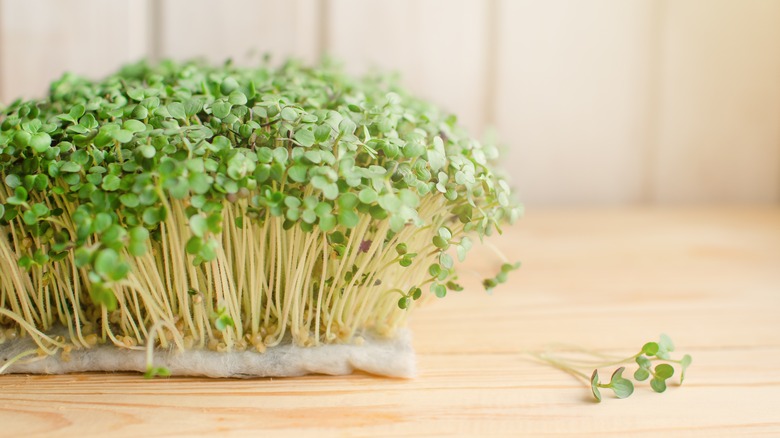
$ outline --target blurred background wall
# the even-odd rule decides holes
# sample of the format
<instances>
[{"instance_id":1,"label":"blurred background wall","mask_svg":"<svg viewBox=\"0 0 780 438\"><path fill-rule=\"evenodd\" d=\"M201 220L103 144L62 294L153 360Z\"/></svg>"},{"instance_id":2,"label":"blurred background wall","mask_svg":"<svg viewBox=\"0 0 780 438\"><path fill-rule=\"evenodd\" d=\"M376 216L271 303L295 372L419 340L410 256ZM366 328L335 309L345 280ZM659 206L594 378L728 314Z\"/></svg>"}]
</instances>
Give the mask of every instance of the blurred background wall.
<instances>
[{"instance_id":1,"label":"blurred background wall","mask_svg":"<svg viewBox=\"0 0 780 438\"><path fill-rule=\"evenodd\" d=\"M474 135L481 137L491 127L508 150L504 166L527 205L633 204L642 203L780 202L780 1L771 0L247 0L0 0L0 102L43 95L49 82L68 70L95 77L110 73L122 63L146 57L151 59L205 57L216 62L229 57L240 63L256 62L259 53L270 52L278 59L292 55L314 63L324 52L337 56L356 74L374 66L399 71L406 86L455 113Z\"/></svg>"}]
</instances>

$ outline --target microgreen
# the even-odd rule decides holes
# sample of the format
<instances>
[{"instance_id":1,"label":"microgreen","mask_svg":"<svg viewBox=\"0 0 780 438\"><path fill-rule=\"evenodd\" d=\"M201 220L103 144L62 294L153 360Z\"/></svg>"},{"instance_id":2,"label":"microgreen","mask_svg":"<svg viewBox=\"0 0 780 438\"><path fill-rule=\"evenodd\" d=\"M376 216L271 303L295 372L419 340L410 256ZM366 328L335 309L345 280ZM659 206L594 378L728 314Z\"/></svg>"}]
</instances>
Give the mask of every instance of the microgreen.
<instances>
[{"instance_id":1,"label":"microgreen","mask_svg":"<svg viewBox=\"0 0 780 438\"><path fill-rule=\"evenodd\" d=\"M90 347L74 329L79 325L99 329L101 341L124 345L118 339L133 339L138 346L150 342L146 324L165 323L169 334L154 341L162 346L187 341L201 348L247 349L247 333L256 345L279 343L289 333L298 345L348 341L357 331L371 329L388 336L404 321L408 310L425 295L440 297L459 290L455 260L463 261L475 238L483 239L520 216L507 182L493 168L498 148L471 138L452 116L409 94L386 76L348 77L330 60L311 68L292 61L275 68L165 61L157 65L131 64L97 83L69 73L51 84L49 96L38 100L17 100L0 111L0 238L1 303L29 325L45 331L57 324L67 324L75 346ZM507 263L483 283L488 291L505 280L518 265ZM162 375L164 370L150 367L149 375Z\"/></svg>"},{"instance_id":2,"label":"microgreen","mask_svg":"<svg viewBox=\"0 0 780 438\"><path fill-rule=\"evenodd\" d=\"M577 353L589 355L602 359L598 361L584 360L577 358L563 358L554 356L548 353L533 355L543 362L567 372L588 382L594 399L598 402L602 401L601 389L610 389L618 399L626 398L633 394L635 384L630 380L622 376L627 367L621 366L614 371L608 383L601 383L598 368L625 364L639 366L633 373L633 378L638 382L650 380L650 388L657 393L665 392L667 388L667 381L676 374L673 364L679 364L681 377L679 384L683 383L685 371L690 366L692 359L690 355L686 354L679 360L672 360L668 352L674 351L674 346L670 338L663 333L658 342L649 342L644 344L638 353L627 358L610 361L603 361L603 355L580 349L576 349ZM592 369L590 377L584 371Z\"/></svg>"}]
</instances>

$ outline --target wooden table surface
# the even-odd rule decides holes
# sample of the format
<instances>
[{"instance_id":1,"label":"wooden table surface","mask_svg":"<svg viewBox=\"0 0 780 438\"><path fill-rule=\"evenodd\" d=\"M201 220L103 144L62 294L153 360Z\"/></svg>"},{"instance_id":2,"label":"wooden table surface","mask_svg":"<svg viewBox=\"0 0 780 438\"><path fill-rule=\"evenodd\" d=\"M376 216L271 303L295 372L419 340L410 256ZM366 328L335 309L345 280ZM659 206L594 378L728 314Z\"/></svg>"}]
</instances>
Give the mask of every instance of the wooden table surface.
<instances>
[{"instance_id":1,"label":"wooden table surface","mask_svg":"<svg viewBox=\"0 0 780 438\"><path fill-rule=\"evenodd\" d=\"M525 263L508 284L488 296L479 288L477 275L464 274L467 290L418 310L412 320L420 377L408 381L362 375L244 380L177 378L147 381L134 374L98 374L61 376L0 375L0 436L146 436L165 435L188 436L258 435L263 429L277 436L440 435L583 435L610 436L671 434L704 436L745 434L780 436L780 208L775 207L567 210L529 211L524 219L492 242L510 258ZM630 399L618 400L609 395L597 405L582 382L558 370L529 360L526 351L543 349L557 343L571 343L609 353L632 355L644 342L655 339L663 331L676 341L678 353L690 353L694 360L683 386L672 385L665 394L655 394L644 381ZM499 263L496 254L484 249L475 251L465 270L487 274Z\"/></svg>"}]
</instances>

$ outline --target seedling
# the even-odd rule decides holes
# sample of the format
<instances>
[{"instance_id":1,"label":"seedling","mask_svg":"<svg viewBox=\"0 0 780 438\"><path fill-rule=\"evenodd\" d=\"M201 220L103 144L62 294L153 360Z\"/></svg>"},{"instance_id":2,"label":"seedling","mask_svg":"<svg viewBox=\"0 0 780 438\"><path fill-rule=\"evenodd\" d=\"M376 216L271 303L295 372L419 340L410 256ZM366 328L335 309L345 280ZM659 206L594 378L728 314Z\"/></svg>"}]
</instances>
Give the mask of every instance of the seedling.
<instances>
[{"instance_id":1,"label":"seedling","mask_svg":"<svg viewBox=\"0 0 780 438\"><path fill-rule=\"evenodd\" d=\"M610 389L618 399L626 398L634 393L634 383L623 376L626 366L621 366L614 371L608 383L601 383L598 368L620 365L630 365L635 364L639 367L634 371L633 376L636 381L644 381L650 378L650 387L657 393L665 392L667 388L667 382L675 373L675 368L670 364L677 364L680 369L680 385L684 380L686 371L692 361L691 355L686 354L679 360L671 359L670 353L674 351L674 345L671 339L663 333L658 342L647 342L638 353L627 358L611 361L597 361L555 357L549 354L534 354L537 359L582 379L589 383L592 394L597 402L602 401L601 389ZM577 352L596 357L601 355L584 349ZM588 376L584 371L591 369L592 373Z\"/></svg>"},{"instance_id":2,"label":"seedling","mask_svg":"<svg viewBox=\"0 0 780 438\"><path fill-rule=\"evenodd\" d=\"M180 349L209 349L222 352L264 349L288 341L300 346L351 342L361 330L391 337L422 298L460 290L453 259L464 260L474 237L481 239L520 215L506 182L492 169L498 149L470 138L452 117L405 92L385 77L350 78L328 61L312 69L290 61L279 68L166 62L159 65L133 64L97 83L68 73L52 84L47 98L14 102L0 111L0 322L4 337L30 336L47 355L106 344L129 349L176 346ZM495 277L484 281L488 290L501 283L516 265L506 263ZM58 341L51 332L63 326L65 337ZM166 374L149 363L148 376Z\"/></svg>"}]
</instances>

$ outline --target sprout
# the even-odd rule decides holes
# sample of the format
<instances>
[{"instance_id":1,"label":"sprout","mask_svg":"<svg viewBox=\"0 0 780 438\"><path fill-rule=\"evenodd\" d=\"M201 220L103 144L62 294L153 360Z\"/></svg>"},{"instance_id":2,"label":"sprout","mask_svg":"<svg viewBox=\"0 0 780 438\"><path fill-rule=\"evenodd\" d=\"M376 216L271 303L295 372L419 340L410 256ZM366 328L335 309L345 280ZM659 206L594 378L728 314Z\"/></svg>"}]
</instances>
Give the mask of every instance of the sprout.
<instances>
[{"instance_id":1,"label":"sprout","mask_svg":"<svg viewBox=\"0 0 780 438\"><path fill-rule=\"evenodd\" d=\"M483 238L520 215L506 182L491 168L497 149L468 137L452 117L406 93L384 77L350 78L328 63L311 69L290 61L277 69L165 62L159 65L133 64L97 83L68 73L52 84L48 98L14 102L0 111L0 298L3 326L17 327L44 346L58 346L46 333L58 325L66 325L70 344L87 349L98 340L122 347L155 343L234 351L252 347L259 351L279 343L289 334L297 346L349 341L362 329L390 336L422 297L459 291L453 257L463 261L474 237ZM517 265L505 263L495 277L484 281L488 290L502 282ZM146 327L158 323L166 327L165 335L156 336Z\"/></svg>"},{"instance_id":2,"label":"sprout","mask_svg":"<svg viewBox=\"0 0 780 438\"><path fill-rule=\"evenodd\" d=\"M650 386L654 392L661 393L665 392L667 388L667 382L675 373L674 363L680 367L680 386L683 382L685 373L692 362L692 357L686 353L679 361L671 359L669 353L675 350L670 336L661 333L659 342L646 342L639 352L629 357L616 360L604 360L605 356L601 353L579 348L574 350L581 355L591 356L597 360L561 357L547 353L531 353L532 356L542 362L566 372L589 383L592 395L597 402L603 401L600 389L611 389L618 399L626 398L632 395L634 391L634 383L622 375L625 370L625 365L614 370L609 383L601 383L599 376L598 368L625 364L630 365L635 364L639 366L633 374L634 379L639 382L647 380L651 375ZM589 377L584 371L593 369ZM658 363L655 368L651 367L654 362Z\"/></svg>"}]
</instances>

